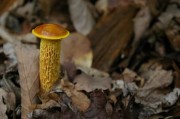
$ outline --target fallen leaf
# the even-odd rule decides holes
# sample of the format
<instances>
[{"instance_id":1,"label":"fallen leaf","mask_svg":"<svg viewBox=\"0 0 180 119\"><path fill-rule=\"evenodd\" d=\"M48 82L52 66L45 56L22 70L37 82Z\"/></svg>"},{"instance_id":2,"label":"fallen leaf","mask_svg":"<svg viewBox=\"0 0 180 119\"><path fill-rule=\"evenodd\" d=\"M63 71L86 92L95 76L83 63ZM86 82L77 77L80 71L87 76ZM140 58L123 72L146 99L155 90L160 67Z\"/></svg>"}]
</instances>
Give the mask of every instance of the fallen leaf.
<instances>
[{"instance_id":1,"label":"fallen leaf","mask_svg":"<svg viewBox=\"0 0 180 119\"><path fill-rule=\"evenodd\" d=\"M91 68L83 66L78 66L77 69L85 73L85 74L89 74L88 75L96 78L103 77L109 77L109 74L100 70L93 68Z\"/></svg>"},{"instance_id":2,"label":"fallen leaf","mask_svg":"<svg viewBox=\"0 0 180 119\"><path fill-rule=\"evenodd\" d=\"M85 118L92 119L123 119L123 113L122 108L121 108L119 103L115 103L117 104L113 106L112 105L108 102L106 93L101 90L94 90L94 91L90 93L91 104L87 111L84 114L84 118L87 119ZM113 110L112 108L113 107Z\"/></svg>"},{"instance_id":3,"label":"fallen leaf","mask_svg":"<svg viewBox=\"0 0 180 119\"><path fill-rule=\"evenodd\" d=\"M43 109L36 109L32 111L32 112L28 114L28 118L31 119L36 119L34 118L43 119L83 119L82 115L78 111L76 108L73 108L72 102L70 98L64 93L59 93L59 97L61 97L61 101L57 103L53 101L47 102L50 103L50 107L48 107L49 104L45 106L47 108Z\"/></svg>"},{"instance_id":4,"label":"fallen leaf","mask_svg":"<svg viewBox=\"0 0 180 119\"><path fill-rule=\"evenodd\" d=\"M5 1L7 0L2 0L0 6L0 15L4 13L5 12L7 12L15 8L22 3L22 0L11 0Z\"/></svg>"},{"instance_id":5,"label":"fallen leaf","mask_svg":"<svg viewBox=\"0 0 180 119\"><path fill-rule=\"evenodd\" d=\"M111 10L112 9L119 7L120 7L124 6L122 7L130 5L136 0L108 0L108 4L109 2L108 6Z\"/></svg>"},{"instance_id":6,"label":"fallen leaf","mask_svg":"<svg viewBox=\"0 0 180 119\"><path fill-rule=\"evenodd\" d=\"M61 63L62 65L66 63L67 62L71 62L76 64L74 65L77 65L91 67L92 63L92 60L93 56L90 42L88 38L83 35L82 35L78 33L71 33L71 35L65 39L61 41L63 42L62 43L61 48L62 46L61 53Z\"/></svg>"},{"instance_id":7,"label":"fallen leaf","mask_svg":"<svg viewBox=\"0 0 180 119\"><path fill-rule=\"evenodd\" d=\"M0 115L1 119L8 119L7 115L9 111L14 111L15 110L16 100L15 96L13 92L9 92L5 90L2 88L0 88L0 106L1 104L0 109Z\"/></svg>"},{"instance_id":8,"label":"fallen leaf","mask_svg":"<svg viewBox=\"0 0 180 119\"><path fill-rule=\"evenodd\" d=\"M142 36L148 27L151 21L151 15L148 7L143 7L137 14L135 18L134 19L134 27L135 37L133 42L137 42Z\"/></svg>"},{"instance_id":9,"label":"fallen leaf","mask_svg":"<svg viewBox=\"0 0 180 119\"><path fill-rule=\"evenodd\" d=\"M95 5L95 6L98 11L99 12L105 14L109 13L108 12L108 0L98 0Z\"/></svg>"},{"instance_id":10,"label":"fallen leaf","mask_svg":"<svg viewBox=\"0 0 180 119\"><path fill-rule=\"evenodd\" d=\"M83 73L75 77L74 81L75 85L75 89L78 90L85 90L86 92L90 92L96 89L107 90L111 88L111 78L109 77L92 77L87 74Z\"/></svg>"},{"instance_id":11,"label":"fallen leaf","mask_svg":"<svg viewBox=\"0 0 180 119\"><path fill-rule=\"evenodd\" d=\"M15 53L15 45L11 43L5 43L3 46L3 50L5 55L7 56L9 60L8 65L8 67L12 67L16 65L17 63L17 59Z\"/></svg>"},{"instance_id":12,"label":"fallen leaf","mask_svg":"<svg viewBox=\"0 0 180 119\"><path fill-rule=\"evenodd\" d=\"M134 19L134 34L135 34L131 47L132 45L132 48L127 60L126 59L126 64L129 64L130 61L137 48L141 38L144 34L147 29L148 28L151 21L151 15L148 7L146 6L144 7L142 7L140 11L139 11Z\"/></svg>"},{"instance_id":13,"label":"fallen leaf","mask_svg":"<svg viewBox=\"0 0 180 119\"><path fill-rule=\"evenodd\" d=\"M133 71L127 68L126 68L121 75L122 76L118 78L120 79L114 80L113 81L113 86L111 90L113 91L117 89L119 89L123 90L123 94L126 95L130 93L131 94L135 94L139 87L142 87L144 84L144 78L141 77Z\"/></svg>"},{"instance_id":14,"label":"fallen leaf","mask_svg":"<svg viewBox=\"0 0 180 119\"><path fill-rule=\"evenodd\" d=\"M60 107L60 104L54 100L49 100L48 102L37 105L36 104L36 109L46 109L56 107Z\"/></svg>"},{"instance_id":15,"label":"fallen leaf","mask_svg":"<svg viewBox=\"0 0 180 119\"><path fill-rule=\"evenodd\" d=\"M80 33L84 34L85 35L89 34L95 24L95 21L91 13L86 4L84 0L68 0L69 8L70 13L72 21L76 30Z\"/></svg>"},{"instance_id":16,"label":"fallen leaf","mask_svg":"<svg viewBox=\"0 0 180 119\"><path fill-rule=\"evenodd\" d=\"M180 89L178 88L174 88L174 90L170 93L166 95L163 99L163 103L162 101L163 105L163 108L167 108L173 106L178 100L180 96Z\"/></svg>"},{"instance_id":17,"label":"fallen leaf","mask_svg":"<svg viewBox=\"0 0 180 119\"><path fill-rule=\"evenodd\" d=\"M180 10L178 6L176 5L180 4L179 1L180 0L172 0L167 4L169 4L167 8L166 7L166 11L161 14L158 19L160 24L160 27L164 29L165 27L166 29L168 25L173 18L180 17Z\"/></svg>"},{"instance_id":18,"label":"fallen leaf","mask_svg":"<svg viewBox=\"0 0 180 119\"><path fill-rule=\"evenodd\" d=\"M1 87L0 90L0 106L1 104L0 109L0 117L3 119L8 119L7 114L6 116L7 107L5 103L3 101L3 97L4 99L3 95L6 95L7 91L6 93Z\"/></svg>"},{"instance_id":19,"label":"fallen leaf","mask_svg":"<svg viewBox=\"0 0 180 119\"><path fill-rule=\"evenodd\" d=\"M33 100L37 94L39 90L39 59L39 51L36 49L28 49L21 47L17 47L16 50L17 57L18 63L18 69L20 77L21 95L21 107L22 105L21 118L23 119L27 119L27 115L30 111L30 106L34 103Z\"/></svg>"},{"instance_id":20,"label":"fallen leaf","mask_svg":"<svg viewBox=\"0 0 180 119\"><path fill-rule=\"evenodd\" d=\"M85 113L85 118L92 118L92 119L96 117L98 118L102 117L106 118L104 117L108 117L107 113L106 112L105 106L107 102L107 100L105 96L105 95L102 90L96 90L90 93L90 98L92 101L90 102L92 102L90 106L86 112Z\"/></svg>"},{"instance_id":21,"label":"fallen leaf","mask_svg":"<svg viewBox=\"0 0 180 119\"><path fill-rule=\"evenodd\" d=\"M171 20L165 32L168 38L168 40L171 44L173 49L176 51L180 51L180 35L179 34L180 30L180 26L178 25L180 22L180 21L178 22L179 21L175 18Z\"/></svg>"},{"instance_id":22,"label":"fallen leaf","mask_svg":"<svg viewBox=\"0 0 180 119\"><path fill-rule=\"evenodd\" d=\"M152 64L155 65L150 68L149 66L148 69L145 69L144 72L141 72L141 75L146 81L143 87L138 89L137 92L136 97L135 95L136 100L135 101L144 105L147 107L153 108L152 109L155 113L163 111L162 110L162 101L165 96L165 95L169 93L168 86L172 83L173 79L172 71L171 70L169 71L162 69L162 65Z\"/></svg>"},{"instance_id":23,"label":"fallen leaf","mask_svg":"<svg viewBox=\"0 0 180 119\"><path fill-rule=\"evenodd\" d=\"M67 95L67 96L71 98L72 100L73 105L79 109L80 111L85 112L89 106L90 105L90 101L87 96L83 93L75 89L74 85L67 80L63 80L62 78L61 83L61 88Z\"/></svg>"}]
</instances>

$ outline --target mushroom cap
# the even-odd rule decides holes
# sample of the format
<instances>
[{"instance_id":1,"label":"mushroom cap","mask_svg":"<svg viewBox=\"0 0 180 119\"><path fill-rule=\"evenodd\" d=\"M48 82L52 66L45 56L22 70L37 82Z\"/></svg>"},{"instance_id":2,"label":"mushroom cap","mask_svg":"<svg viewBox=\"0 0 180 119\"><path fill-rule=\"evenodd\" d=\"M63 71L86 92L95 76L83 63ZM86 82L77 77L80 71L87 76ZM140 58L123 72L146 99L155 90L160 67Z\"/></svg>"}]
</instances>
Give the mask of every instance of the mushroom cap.
<instances>
[{"instance_id":1,"label":"mushroom cap","mask_svg":"<svg viewBox=\"0 0 180 119\"><path fill-rule=\"evenodd\" d=\"M37 37L43 39L54 40L58 40L64 38L65 38L69 35L69 31L68 31L63 27L61 25L55 24L43 24L36 27L36 28L32 30L32 33Z\"/></svg>"}]
</instances>

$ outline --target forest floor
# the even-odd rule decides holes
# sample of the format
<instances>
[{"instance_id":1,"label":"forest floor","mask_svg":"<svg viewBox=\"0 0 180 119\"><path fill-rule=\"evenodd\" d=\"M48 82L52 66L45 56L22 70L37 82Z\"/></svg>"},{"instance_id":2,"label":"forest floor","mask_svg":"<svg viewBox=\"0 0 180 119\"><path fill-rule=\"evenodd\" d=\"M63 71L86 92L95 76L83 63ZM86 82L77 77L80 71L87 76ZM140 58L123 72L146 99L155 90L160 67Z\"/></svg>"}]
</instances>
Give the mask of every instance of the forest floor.
<instances>
[{"instance_id":1,"label":"forest floor","mask_svg":"<svg viewBox=\"0 0 180 119\"><path fill-rule=\"evenodd\" d=\"M2 0L0 4L0 119L97 119L180 119L180 0L7 0ZM37 26L46 23L60 24L65 28L70 31L70 35L61 41L61 53L60 57L61 67L60 78L45 96L41 91L39 72L39 56L40 40L33 35L31 31Z\"/></svg>"}]
</instances>

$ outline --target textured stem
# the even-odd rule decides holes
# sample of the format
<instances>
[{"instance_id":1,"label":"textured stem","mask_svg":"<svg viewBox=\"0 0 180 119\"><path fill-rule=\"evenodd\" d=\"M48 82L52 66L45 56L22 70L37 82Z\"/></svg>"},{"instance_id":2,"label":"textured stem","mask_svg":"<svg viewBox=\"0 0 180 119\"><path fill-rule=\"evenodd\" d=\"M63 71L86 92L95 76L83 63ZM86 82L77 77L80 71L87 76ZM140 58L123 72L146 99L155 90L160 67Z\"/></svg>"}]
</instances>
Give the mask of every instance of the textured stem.
<instances>
[{"instance_id":1,"label":"textured stem","mask_svg":"<svg viewBox=\"0 0 180 119\"><path fill-rule=\"evenodd\" d=\"M40 80L41 90L44 92L48 92L57 80L58 80L60 71L60 40L53 40L43 39L41 40L40 49Z\"/></svg>"}]
</instances>

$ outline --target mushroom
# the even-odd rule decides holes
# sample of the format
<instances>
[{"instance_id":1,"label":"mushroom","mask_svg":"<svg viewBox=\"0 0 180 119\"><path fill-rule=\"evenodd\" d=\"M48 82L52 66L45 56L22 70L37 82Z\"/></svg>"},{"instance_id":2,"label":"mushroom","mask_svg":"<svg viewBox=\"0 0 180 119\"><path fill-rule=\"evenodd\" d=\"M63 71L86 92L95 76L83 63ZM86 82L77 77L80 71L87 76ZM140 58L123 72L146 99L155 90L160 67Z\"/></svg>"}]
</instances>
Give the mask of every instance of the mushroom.
<instances>
[{"instance_id":1,"label":"mushroom","mask_svg":"<svg viewBox=\"0 0 180 119\"><path fill-rule=\"evenodd\" d=\"M52 87L56 81L60 78L60 57L60 53L61 39L65 38L69 35L69 31L66 30L66 29L59 25L55 24L43 24L36 27L36 28L32 30L32 33L37 37L41 39L40 48L40 83L41 91L44 92L49 92Z\"/></svg>"}]
</instances>

